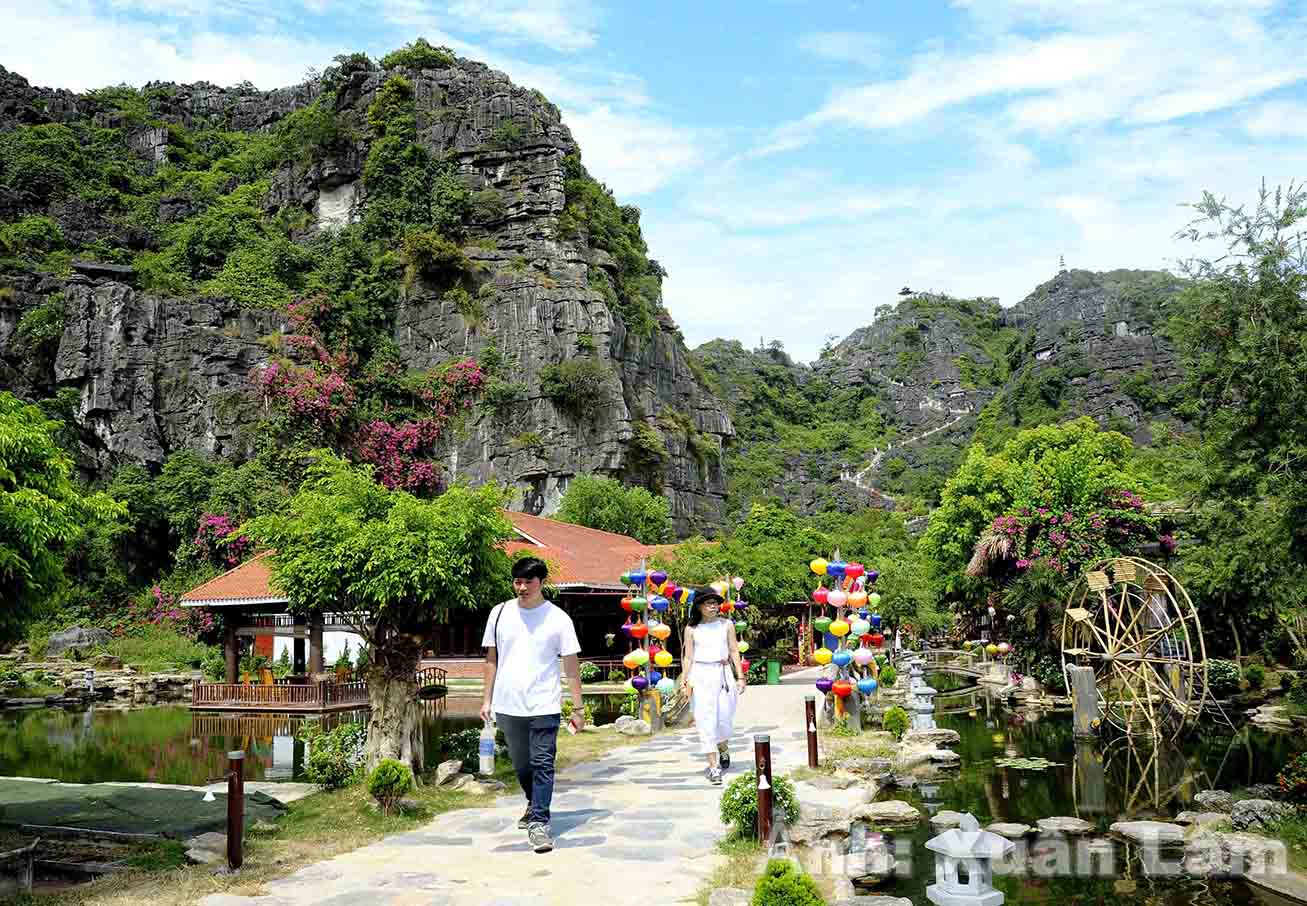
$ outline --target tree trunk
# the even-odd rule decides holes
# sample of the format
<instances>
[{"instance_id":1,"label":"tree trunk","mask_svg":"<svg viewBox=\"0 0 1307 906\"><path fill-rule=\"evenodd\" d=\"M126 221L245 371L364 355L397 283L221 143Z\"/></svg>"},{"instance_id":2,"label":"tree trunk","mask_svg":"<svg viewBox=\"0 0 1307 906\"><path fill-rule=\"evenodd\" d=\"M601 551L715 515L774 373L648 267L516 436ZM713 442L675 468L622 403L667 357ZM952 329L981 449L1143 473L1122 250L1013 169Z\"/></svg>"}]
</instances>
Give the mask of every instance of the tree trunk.
<instances>
[{"instance_id":1,"label":"tree trunk","mask_svg":"<svg viewBox=\"0 0 1307 906\"><path fill-rule=\"evenodd\" d=\"M416 672L420 657L420 635L396 631L392 627L377 626L372 668L368 677L368 686L371 715L365 751L365 766L370 773L382 759L391 758L411 766L416 774L420 774L424 766L424 756L419 723Z\"/></svg>"}]
</instances>

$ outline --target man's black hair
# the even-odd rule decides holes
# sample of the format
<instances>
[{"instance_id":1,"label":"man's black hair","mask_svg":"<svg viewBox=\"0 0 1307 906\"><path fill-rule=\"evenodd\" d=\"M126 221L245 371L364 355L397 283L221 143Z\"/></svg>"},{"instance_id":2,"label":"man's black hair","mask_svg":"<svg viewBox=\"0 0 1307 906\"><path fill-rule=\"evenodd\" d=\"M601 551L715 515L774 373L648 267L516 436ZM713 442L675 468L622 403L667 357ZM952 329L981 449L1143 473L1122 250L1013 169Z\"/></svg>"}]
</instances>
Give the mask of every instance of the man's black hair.
<instances>
[{"instance_id":1,"label":"man's black hair","mask_svg":"<svg viewBox=\"0 0 1307 906\"><path fill-rule=\"evenodd\" d=\"M538 579L544 581L548 575L548 568L543 560L533 557L528 557L515 561L511 570L511 578Z\"/></svg>"}]
</instances>

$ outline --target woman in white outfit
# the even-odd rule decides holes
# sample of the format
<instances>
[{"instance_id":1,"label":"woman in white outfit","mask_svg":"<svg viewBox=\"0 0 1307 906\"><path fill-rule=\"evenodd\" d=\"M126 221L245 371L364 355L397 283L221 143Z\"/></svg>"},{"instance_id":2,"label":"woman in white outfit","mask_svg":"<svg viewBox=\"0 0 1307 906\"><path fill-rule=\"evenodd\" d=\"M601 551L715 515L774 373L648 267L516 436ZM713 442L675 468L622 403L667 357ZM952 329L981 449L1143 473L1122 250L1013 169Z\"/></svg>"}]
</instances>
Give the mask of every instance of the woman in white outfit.
<instances>
[{"instance_id":1,"label":"woman in white outfit","mask_svg":"<svg viewBox=\"0 0 1307 906\"><path fill-rule=\"evenodd\" d=\"M689 615L680 685L682 694L688 689L692 695L693 713L700 740L700 752L708 757L707 774L710 784L721 785L722 770L729 767L730 760L727 742L732 733L738 695L743 693L746 685L734 624L720 615L719 607L724 599L713 588L705 587L695 591L694 604Z\"/></svg>"}]
</instances>

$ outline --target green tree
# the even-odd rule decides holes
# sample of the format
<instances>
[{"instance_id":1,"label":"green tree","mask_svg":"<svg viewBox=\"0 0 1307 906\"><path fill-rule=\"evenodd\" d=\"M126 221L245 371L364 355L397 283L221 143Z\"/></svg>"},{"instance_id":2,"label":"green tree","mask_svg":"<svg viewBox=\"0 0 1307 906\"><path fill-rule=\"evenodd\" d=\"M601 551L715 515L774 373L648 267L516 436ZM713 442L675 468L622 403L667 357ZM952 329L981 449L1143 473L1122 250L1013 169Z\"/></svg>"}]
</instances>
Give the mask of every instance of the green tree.
<instances>
[{"instance_id":1,"label":"green tree","mask_svg":"<svg viewBox=\"0 0 1307 906\"><path fill-rule=\"evenodd\" d=\"M1180 237L1224 244L1227 252L1216 260L1194 259L1184 269L1195 281L1174 300L1169 325L1186 365L1188 409L1202 432L1195 460L1197 514L1188 528L1203 543L1184 552L1185 575L1211 607L1259 622L1277 614L1286 616L1304 609L1303 579L1307 568L1307 478L1301 465L1307 454L1307 386L1301 376L1307 368L1307 251L1300 225L1307 211L1307 193L1300 184L1272 192L1262 187L1255 208L1233 207L1208 193L1194 207L1199 216Z\"/></svg>"},{"instance_id":2,"label":"green tree","mask_svg":"<svg viewBox=\"0 0 1307 906\"><path fill-rule=\"evenodd\" d=\"M283 510L258 516L240 530L276 552L271 555L274 579L289 597L291 609L300 612L326 610L363 615L354 629L366 640L369 653L368 677L371 718L366 757L369 770L386 757L421 767L422 747L417 738L417 700L414 676L424 639L451 610L470 611L509 595L509 560L498 545L511 536L511 526L502 514L503 492L490 485L474 491L456 486L435 499L425 500L380 486L366 467L356 467L323 450L310 466L301 488Z\"/></svg>"},{"instance_id":3,"label":"green tree","mask_svg":"<svg viewBox=\"0 0 1307 906\"><path fill-rule=\"evenodd\" d=\"M0 603L0 635L14 632L22 620L39 611L62 584L66 550L80 539L87 527L125 517L126 508L103 493L85 494L71 482L72 463L55 441L56 423L48 421L38 408L23 403L7 391L0 394Z\"/></svg>"},{"instance_id":4,"label":"green tree","mask_svg":"<svg viewBox=\"0 0 1307 906\"><path fill-rule=\"evenodd\" d=\"M640 487L625 487L616 479L592 475L581 475L572 480L564 494L560 507L555 516L558 520L601 530L630 536L645 544L656 544L668 541L672 532L669 500Z\"/></svg>"}]
</instances>

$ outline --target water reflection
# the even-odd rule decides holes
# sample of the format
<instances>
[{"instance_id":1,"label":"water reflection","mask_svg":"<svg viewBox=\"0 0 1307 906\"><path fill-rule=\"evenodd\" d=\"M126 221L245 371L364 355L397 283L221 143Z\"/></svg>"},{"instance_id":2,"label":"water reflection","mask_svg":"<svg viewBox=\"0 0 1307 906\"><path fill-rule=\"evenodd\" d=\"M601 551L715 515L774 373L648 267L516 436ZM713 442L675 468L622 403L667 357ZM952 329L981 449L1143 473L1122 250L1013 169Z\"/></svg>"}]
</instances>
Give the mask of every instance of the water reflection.
<instances>
[{"instance_id":1,"label":"water reflection","mask_svg":"<svg viewBox=\"0 0 1307 906\"><path fill-rule=\"evenodd\" d=\"M296 714L197 713L178 705L131 710L96 708L75 712L50 709L0 713L0 776L42 777L81 783L117 781L202 785L226 771L226 752L237 749L247 751L246 775L249 780L302 780L307 749L296 737L305 720L315 718ZM441 758L441 742L448 734L479 725L479 694L420 703L420 735L427 766L434 766ZM612 722L620 705L621 696L586 696L600 722ZM319 718L328 729L346 722L366 722L368 711L327 714Z\"/></svg>"}]
</instances>

